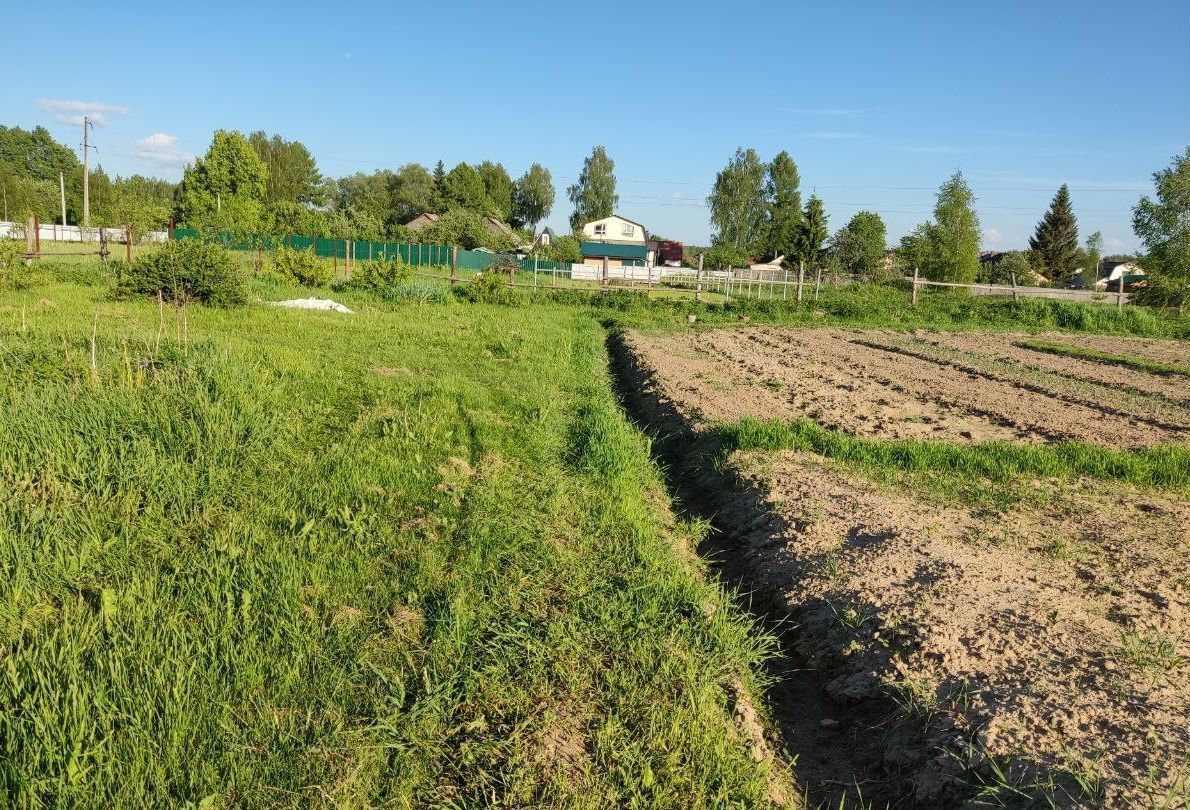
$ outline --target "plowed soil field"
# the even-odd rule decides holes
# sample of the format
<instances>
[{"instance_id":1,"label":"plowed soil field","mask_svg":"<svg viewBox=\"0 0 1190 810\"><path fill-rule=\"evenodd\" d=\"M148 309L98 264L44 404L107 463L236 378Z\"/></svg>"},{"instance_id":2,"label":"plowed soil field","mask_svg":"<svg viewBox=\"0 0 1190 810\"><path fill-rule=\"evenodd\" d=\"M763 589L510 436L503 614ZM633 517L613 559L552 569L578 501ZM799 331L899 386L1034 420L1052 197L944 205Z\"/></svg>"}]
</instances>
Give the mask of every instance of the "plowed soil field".
<instances>
[{"instance_id":1,"label":"plowed soil field","mask_svg":"<svg viewBox=\"0 0 1190 810\"><path fill-rule=\"evenodd\" d=\"M1015 805L1188 807L1190 784L1190 504L1183 491L1152 491L1096 479L1028 481L1029 496L994 509L894 480L877 480L809 452L734 452L725 464L734 485L689 496L706 498L742 583L765 608L794 627L799 669L790 677L816 678L824 705L803 712L824 719L812 728L797 718L798 706L785 706L785 729L812 797L864 796L907 806L959 806L974 800ZM963 443L997 440L1037 444L1069 439L1121 449L1190 442L1190 379L1033 351L1021 344L1039 339L1172 363L1190 363L1186 343L1060 334L1040 336L744 328L626 336L624 341L639 391L630 399L643 421L680 421L692 442L713 442L714 427L744 418L810 419L847 433L877 439L911 438ZM861 707L889 701L920 725L911 730ZM865 782L848 792L835 758L856 756L854 779ZM677 476L699 476L699 470L677 465Z\"/></svg>"}]
</instances>

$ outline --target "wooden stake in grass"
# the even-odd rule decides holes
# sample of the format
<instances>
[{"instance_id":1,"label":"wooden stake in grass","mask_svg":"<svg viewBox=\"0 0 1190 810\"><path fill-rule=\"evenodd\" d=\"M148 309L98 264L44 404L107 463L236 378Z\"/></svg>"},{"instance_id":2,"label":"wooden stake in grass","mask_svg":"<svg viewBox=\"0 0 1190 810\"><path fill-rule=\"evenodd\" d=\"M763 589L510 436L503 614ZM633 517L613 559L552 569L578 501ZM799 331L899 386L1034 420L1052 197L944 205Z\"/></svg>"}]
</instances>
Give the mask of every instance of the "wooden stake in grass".
<instances>
[{"instance_id":1,"label":"wooden stake in grass","mask_svg":"<svg viewBox=\"0 0 1190 810\"><path fill-rule=\"evenodd\" d=\"M160 345L163 335L165 327L164 322L164 304L162 291L158 290L157 294L159 317L159 325L154 352L155 357L159 351Z\"/></svg>"},{"instance_id":2,"label":"wooden stake in grass","mask_svg":"<svg viewBox=\"0 0 1190 810\"><path fill-rule=\"evenodd\" d=\"M799 262L799 272L797 285L796 298L797 302L801 304L803 297L803 291L805 272L804 261Z\"/></svg>"},{"instance_id":3,"label":"wooden stake in grass","mask_svg":"<svg viewBox=\"0 0 1190 810\"><path fill-rule=\"evenodd\" d=\"M915 266L913 273L913 278L911 292L911 305L916 307L917 303L919 284L919 268Z\"/></svg>"},{"instance_id":4,"label":"wooden stake in grass","mask_svg":"<svg viewBox=\"0 0 1190 810\"><path fill-rule=\"evenodd\" d=\"M98 312L97 307L93 314L93 326L90 341L90 364L93 375L98 377L97 352L97 334Z\"/></svg>"}]
</instances>

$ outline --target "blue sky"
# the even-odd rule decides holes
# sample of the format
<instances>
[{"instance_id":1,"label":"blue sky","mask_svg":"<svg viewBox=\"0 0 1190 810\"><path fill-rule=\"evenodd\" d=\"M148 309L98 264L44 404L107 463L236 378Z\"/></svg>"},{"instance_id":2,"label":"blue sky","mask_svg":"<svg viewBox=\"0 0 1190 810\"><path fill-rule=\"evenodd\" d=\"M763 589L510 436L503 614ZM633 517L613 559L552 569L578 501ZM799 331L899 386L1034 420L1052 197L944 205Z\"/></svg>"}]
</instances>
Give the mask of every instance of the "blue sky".
<instances>
[{"instance_id":1,"label":"blue sky","mask_svg":"<svg viewBox=\"0 0 1190 810\"><path fill-rule=\"evenodd\" d=\"M1069 182L1082 236L1101 229L1109 252L1134 248L1129 209L1151 187L1150 176L1190 143L1190 6L1183 0L999 2L707 3L466 3L440 2L310 5L283 3L123 4L118 13L99 15L93 6L68 1L54 6L56 19L73 21L9 38L6 47L7 81L0 83L1 124L44 125L71 146L82 139L74 119L88 106L106 122L94 132L101 164L112 173L143 172L177 179L187 157L204 152L214 129L264 130L306 142L325 173L335 176L414 162L499 160L516 176L536 160L552 171L559 192L550 223L563 228L571 210L564 193L593 144L603 144L616 162L621 213L668 237L705 244L711 232L704 201L714 177L738 146L755 147L765 160L787 149L799 165L804 189L824 197L833 231L860 209L884 215L892 241L930 215L937 185L960 168L976 191L987 249L1022 247L1059 183Z\"/></svg>"}]
</instances>

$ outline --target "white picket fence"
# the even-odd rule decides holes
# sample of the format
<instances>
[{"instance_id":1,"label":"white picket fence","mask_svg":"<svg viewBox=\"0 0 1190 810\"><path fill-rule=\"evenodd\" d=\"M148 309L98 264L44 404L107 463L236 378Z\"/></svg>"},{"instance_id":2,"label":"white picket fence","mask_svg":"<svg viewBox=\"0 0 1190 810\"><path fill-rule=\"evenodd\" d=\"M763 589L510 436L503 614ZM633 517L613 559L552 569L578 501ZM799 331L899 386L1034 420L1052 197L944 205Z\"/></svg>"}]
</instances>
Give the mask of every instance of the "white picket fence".
<instances>
[{"instance_id":1,"label":"white picket fence","mask_svg":"<svg viewBox=\"0 0 1190 810\"><path fill-rule=\"evenodd\" d=\"M654 284L667 281L680 281L688 279L692 284L695 279L695 272L692 268L684 267L654 266L646 267L608 265L607 278L611 280L633 281ZM603 281L603 268L601 264L576 264L571 265L570 278L574 280L595 281ZM728 275L727 271L713 272L708 270L703 273L703 279L724 277Z\"/></svg>"},{"instance_id":2,"label":"white picket fence","mask_svg":"<svg viewBox=\"0 0 1190 810\"><path fill-rule=\"evenodd\" d=\"M91 227L85 228L75 225L41 224L39 228L39 237L41 241L72 242L100 242L101 229L110 242L124 243L125 231L121 228L107 228ZM26 223L0 222L0 238L14 238L25 239ZM168 231L153 231L134 237L139 242L168 242Z\"/></svg>"}]
</instances>

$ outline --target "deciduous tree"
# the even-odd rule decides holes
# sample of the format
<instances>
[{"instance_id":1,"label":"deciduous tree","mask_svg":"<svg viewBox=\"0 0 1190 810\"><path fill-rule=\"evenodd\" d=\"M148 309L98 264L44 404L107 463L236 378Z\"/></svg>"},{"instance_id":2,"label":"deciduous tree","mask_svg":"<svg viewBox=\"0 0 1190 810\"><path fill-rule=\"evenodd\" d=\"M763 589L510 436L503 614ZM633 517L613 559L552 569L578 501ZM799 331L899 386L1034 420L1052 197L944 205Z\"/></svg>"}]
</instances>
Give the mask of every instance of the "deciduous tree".
<instances>
[{"instance_id":1,"label":"deciduous tree","mask_svg":"<svg viewBox=\"0 0 1190 810\"><path fill-rule=\"evenodd\" d=\"M710 209L710 219L716 230L713 242L748 253L756 249L763 233L767 211L764 186L766 167L753 149L737 148L733 158L718 174L707 202Z\"/></svg>"},{"instance_id":2,"label":"deciduous tree","mask_svg":"<svg viewBox=\"0 0 1190 810\"><path fill-rule=\"evenodd\" d=\"M862 274L870 277L883 267L886 248L886 227L882 219L878 214L868 211L861 211L854 215L847 225L836 234L832 247L841 267L845 272Z\"/></svg>"},{"instance_id":3,"label":"deciduous tree","mask_svg":"<svg viewBox=\"0 0 1190 810\"><path fill-rule=\"evenodd\" d=\"M614 213L619 201L616 191L616 180L614 172L614 162L607 154L603 146L595 146L590 156L585 159L578 181L567 189L567 195L576 208L570 219L572 231L579 232L585 223L610 216Z\"/></svg>"},{"instance_id":4,"label":"deciduous tree","mask_svg":"<svg viewBox=\"0 0 1190 810\"><path fill-rule=\"evenodd\" d=\"M490 213L506 223L512 215L513 205L513 183L507 171L502 164L484 161L476 168L483 183L484 189L488 204L486 213Z\"/></svg>"},{"instance_id":5,"label":"deciduous tree","mask_svg":"<svg viewBox=\"0 0 1190 810\"><path fill-rule=\"evenodd\" d=\"M926 228L928 247L922 269L926 277L936 281L959 283L973 283L979 271L980 229L979 220L973 208L974 197L961 172L957 172L939 188L935 210L935 221Z\"/></svg>"},{"instance_id":6,"label":"deciduous tree","mask_svg":"<svg viewBox=\"0 0 1190 810\"><path fill-rule=\"evenodd\" d=\"M270 206L282 202L297 203L307 205L322 205L326 203L322 174L317 167L315 159L306 147L298 141L287 141L275 134L270 138L261 130L248 135L248 140L258 157L264 162L268 169L265 198L265 204Z\"/></svg>"},{"instance_id":7,"label":"deciduous tree","mask_svg":"<svg viewBox=\"0 0 1190 810\"><path fill-rule=\"evenodd\" d=\"M1155 199L1144 196L1133 209L1133 227L1136 234L1147 248L1148 254L1142 262L1151 277L1150 284L1154 294L1154 302L1184 308L1190 301L1190 225L1190 146L1182 154L1176 157L1170 167L1154 173Z\"/></svg>"},{"instance_id":8,"label":"deciduous tree","mask_svg":"<svg viewBox=\"0 0 1190 810\"><path fill-rule=\"evenodd\" d=\"M211 228L245 234L258 233L261 228L268 174L267 166L258 156L247 139L240 132L219 130L215 132L212 143L206 154L185 169L178 197L178 219L195 228Z\"/></svg>"},{"instance_id":9,"label":"deciduous tree","mask_svg":"<svg viewBox=\"0 0 1190 810\"><path fill-rule=\"evenodd\" d=\"M488 213L488 202L483 179L475 168L464 162L460 162L447 173L444 182L444 197L448 207L455 207L476 213Z\"/></svg>"},{"instance_id":10,"label":"deciduous tree","mask_svg":"<svg viewBox=\"0 0 1190 810\"><path fill-rule=\"evenodd\" d=\"M389 196L391 208L390 222L395 225L404 224L423 213L437 212L443 209L436 187L433 176L423 165L410 163L403 166L390 176L389 183Z\"/></svg>"},{"instance_id":11,"label":"deciduous tree","mask_svg":"<svg viewBox=\"0 0 1190 810\"><path fill-rule=\"evenodd\" d=\"M513 196L513 222L519 226L526 225L535 231L538 223L549 215L555 200L555 191L550 172L539 164L535 163L516 181Z\"/></svg>"},{"instance_id":12,"label":"deciduous tree","mask_svg":"<svg viewBox=\"0 0 1190 810\"><path fill-rule=\"evenodd\" d=\"M1086 287L1092 287L1097 280L1098 267L1102 260L1103 236L1101 232L1096 231L1087 238L1081 257L1082 269L1082 276Z\"/></svg>"}]
</instances>

